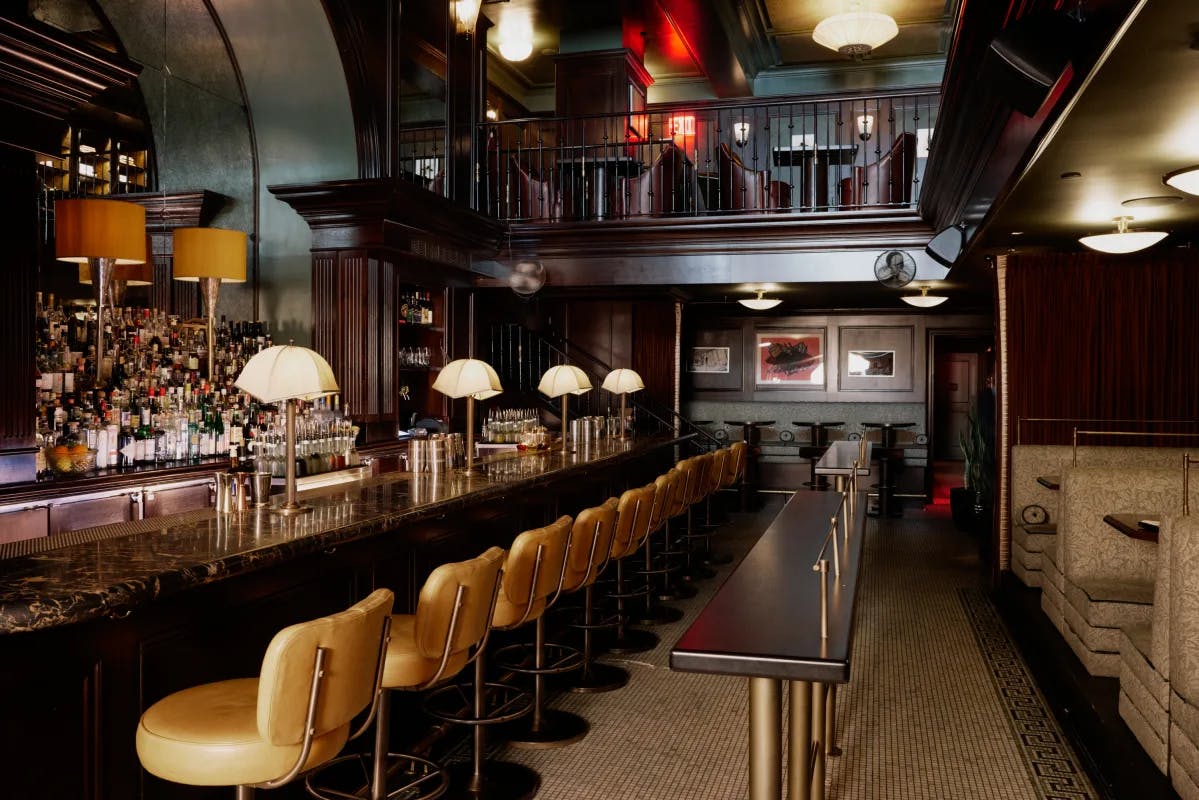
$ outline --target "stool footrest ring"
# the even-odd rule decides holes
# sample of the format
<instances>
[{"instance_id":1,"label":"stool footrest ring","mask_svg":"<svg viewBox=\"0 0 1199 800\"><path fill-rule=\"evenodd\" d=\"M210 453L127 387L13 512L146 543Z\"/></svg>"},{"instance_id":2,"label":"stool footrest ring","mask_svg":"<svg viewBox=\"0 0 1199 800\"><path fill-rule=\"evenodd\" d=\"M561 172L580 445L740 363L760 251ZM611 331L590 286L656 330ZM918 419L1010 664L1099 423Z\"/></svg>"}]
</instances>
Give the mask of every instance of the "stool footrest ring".
<instances>
[{"instance_id":1,"label":"stool footrest ring","mask_svg":"<svg viewBox=\"0 0 1199 800\"><path fill-rule=\"evenodd\" d=\"M522 674L547 675L559 674L576 670L582 668L582 654L578 649L560 643L544 642L546 665L540 668L533 666L535 649L533 645L525 643L506 646L495 651L492 661L497 667Z\"/></svg>"},{"instance_id":2,"label":"stool footrest ring","mask_svg":"<svg viewBox=\"0 0 1199 800\"><path fill-rule=\"evenodd\" d=\"M358 800L371 797L372 753L342 755L309 774L305 779L305 786L309 794L322 800ZM405 800L433 800L442 796L449 786L449 774L436 762L414 755L389 752L386 756L388 787L385 798L401 798ZM349 788L343 789L325 782L326 778L334 784L344 782ZM348 766L352 761L358 765L357 770Z\"/></svg>"},{"instance_id":3,"label":"stool footrest ring","mask_svg":"<svg viewBox=\"0 0 1199 800\"><path fill-rule=\"evenodd\" d=\"M432 691L424 698L423 707L425 712L437 719L451 723L472 726L497 725L517 719L531 712L533 700L532 694L507 684L487 682L485 686L486 716L478 718L473 715L473 684L452 684Z\"/></svg>"}]
</instances>

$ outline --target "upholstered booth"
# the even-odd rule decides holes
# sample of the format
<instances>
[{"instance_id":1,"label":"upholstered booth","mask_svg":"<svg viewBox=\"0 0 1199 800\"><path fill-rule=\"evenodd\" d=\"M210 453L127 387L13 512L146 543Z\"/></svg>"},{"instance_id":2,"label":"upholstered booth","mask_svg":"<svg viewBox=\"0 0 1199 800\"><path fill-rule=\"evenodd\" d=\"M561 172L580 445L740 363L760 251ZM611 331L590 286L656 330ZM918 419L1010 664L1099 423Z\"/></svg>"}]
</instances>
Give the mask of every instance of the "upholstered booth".
<instances>
[{"instance_id":1,"label":"upholstered booth","mask_svg":"<svg viewBox=\"0 0 1199 800\"><path fill-rule=\"evenodd\" d=\"M511 152L503 157L493 141L487 152L487 172L484 188L486 196L486 206L491 214L501 219L542 220L557 220L563 218L561 194L556 191L553 181L543 174L550 172L550 164L541 163L537 156L539 151L531 150L522 151L519 157Z\"/></svg>"},{"instance_id":2,"label":"upholstered booth","mask_svg":"<svg viewBox=\"0 0 1199 800\"><path fill-rule=\"evenodd\" d=\"M254 787L275 788L334 758L350 737L352 720L377 701L380 693L381 656L393 601L393 593L381 588L345 611L287 627L275 635L267 649L258 677L228 680L195 686L169 695L150 706L141 717L136 733L136 751L146 771L171 782L195 786L235 786L238 800L252 798Z\"/></svg>"},{"instance_id":3,"label":"upholstered booth","mask_svg":"<svg viewBox=\"0 0 1199 800\"><path fill-rule=\"evenodd\" d=\"M791 185L784 181L771 179L769 170L756 170L745 165L737 154L733 153L727 143L721 143L717 152L720 207L724 210L762 210L789 209L791 205Z\"/></svg>"},{"instance_id":4,"label":"upholstered booth","mask_svg":"<svg viewBox=\"0 0 1199 800\"><path fill-rule=\"evenodd\" d=\"M917 138L915 134L908 132L897 136L889 149L872 164L854 166L852 175L843 179L841 185L841 204L849 208L882 205L905 205L911 202L915 165Z\"/></svg>"},{"instance_id":5,"label":"upholstered booth","mask_svg":"<svg viewBox=\"0 0 1199 800\"><path fill-rule=\"evenodd\" d=\"M434 569L420 590L415 613L391 616L391 633L385 653L381 685L384 690L424 691L454 678L484 651L490 629L490 621L496 600L505 550L494 546L476 558L441 565ZM406 800L428 800L440 796L448 785L448 774L435 762L412 755L389 753L388 740L390 729L390 692L383 691L379 701L373 754L344 757L336 761L357 761L358 770L334 770L313 772L306 781L309 794L329 800L345 798L343 779L347 786L371 784L377 797L403 796Z\"/></svg>"},{"instance_id":6,"label":"upholstered booth","mask_svg":"<svg viewBox=\"0 0 1199 800\"><path fill-rule=\"evenodd\" d=\"M639 175L618 178L616 196L614 200L614 212L617 217L694 213L697 207L697 192L693 167L680 149L672 143L667 143L647 169Z\"/></svg>"},{"instance_id":7,"label":"upholstered booth","mask_svg":"<svg viewBox=\"0 0 1199 800\"><path fill-rule=\"evenodd\" d=\"M1043 584L1043 605L1090 674L1114 677L1120 673L1120 627L1150 624L1157 567L1157 544L1125 536L1102 520L1105 515L1119 513L1175 513L1181 510L1182 470L1177 468L1065 467L1061 473L1061 516L1053 558L1045 560L1046 570L1053 577Z\"/></svg>"},{"instance_id":8,"label":"upholstered booth","mask_svg":"<svg viewBox=\"0 0 1199 800\"><path fill-rule=\"evenodd\" d=\"M1169 713L1169 772L1173 786L1183 800L1199 800L1199 518L1193 516L1175 521L1170 539L1171 587L1167 616L1171 619L1168 639Z\"/></svg>"}]
</instances>

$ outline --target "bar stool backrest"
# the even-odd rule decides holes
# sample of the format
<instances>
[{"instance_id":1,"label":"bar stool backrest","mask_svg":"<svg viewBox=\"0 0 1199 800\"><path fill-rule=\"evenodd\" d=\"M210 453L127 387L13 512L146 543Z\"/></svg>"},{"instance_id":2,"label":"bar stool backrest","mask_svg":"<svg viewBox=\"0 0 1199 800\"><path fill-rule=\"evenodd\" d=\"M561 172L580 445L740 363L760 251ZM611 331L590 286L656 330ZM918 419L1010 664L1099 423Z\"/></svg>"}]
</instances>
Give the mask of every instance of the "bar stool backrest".
<instances>
[{"instance_id":1,"label":"bar stool backrest","mask_svg":"<svg viewBox=\"0 0 1199 800\"><path fill-rule=\"evenodd\" d=\"M500 627L514 627L539 617L551 600L560 591L569 544L572 518L564 514L552 524L520 533L513 542L506 559L501 584L501 605L507 604L508 608L503 609L503 618L514 620Z\"/></svg>"},{"instance_id":2,"label":"bar stool backrest","mask_svg":"<svg viewBox=\"0 0 1199 800\"><path fill-rule=\"evenodd\" d=\"M701 455L679 462L677 467L684 477L684 489L682 493L682 511L691 505L698 499L702 484L704 463Z\"/></svg>"},{"instance_id":3,"label":"bar stool backrest","mask_svg":"<svg viewBox=\"0 0 1199 800\"><path fill-rule=\"evenodd\" d=\"M585 509L578 514L572 526L570 550L563 579L563 591L568 592L593 584L607 562L612 550L613 536L617 513L618 501L614 498L610 498L600 506Z\"/></svg>"},{"instance_id":4,"label":"bar stool backrest","mask_svg":"<svg viewBox=\"0 0 1199 800\"><path fill-rule=\"evenodd\" d=\"M660 529L669 517L669 512L674 501L674 496L678 483L678 472L675 468L657 477L654 482L655 490L654 504L649 533L653 533Z\"/></svg>"},{"instance_id":5,"label":"bar stool backrest","mask_svg":"<svg viewBox=\"0 0 1199 800\"><path fill-rule=\"evenodd\" d=\"M257 702L257 728L264 740L275 746L294 746L304 742L309 698L312 687L318 647L326 650L317 708L313 724L313 739L345 726L372 702L376 689L385 626L389 620L394 598L391 590L379 589L345 611L287 627L277 633L268 646L260 672Z\"/></svg>"},{"instance_id":6,"label":"bar stool backrest","mask_svg":"<svg viewBox=\"0 0 1199 800\"><path fill-rule=\"evenodd\" d=\"M644 487L635 487L624 491L618 500L618 510L616 532L613 542L613 559L622 559L636 551L640 538L648 525L652 511L652 495L647 495Z\"/></svg>"},{"instance_id":7,"label":"bar stool backrest","mask_svg":"<svg viewBox=\"0 0 1199 800\"><path fill-rule=\"evenodd\" d=\"M493 546L477 558L439 565L427 578L420 592L414 624L416 646L422 656L430 660L442 659L448 650L447 663L455 661L454 657L465 653L481 644L488 631L505 555L503 548Z\"/></svg>"},{"instance_id":8,"label":"bar stool backrest","mask_svg":"<svg viewBox=\"0 0 1199 800\"><path fill-rule=\"evenodd\" d=\"M719 490L723 481L726 463L729 452L727 448L722 448L711 452L711 461L707 476L705 483L705 495L709 495Z\"/></svg>"},{"instance_id":9,"label":"bar stool backrest","mask_svg":"<svg viewBox=\"0 0 1199 800\"><path fill-rule=\"evenodd\" d=\"M674 479L674 489L671 495L671 501L667 513L667 520L680 515L687 507L687 497L689 490L690 482L694 475L694 471L689 462L689 458L678 463L673 471L677 473Z\"/></svg>"},{"instance_id":10,"label":"bar stool backrest","mask_svg":"<svg viewBox=\"0 0 1199 800\"><path fill-rule=\"evenodd\" d=\"M726 457L724 476L722 487L728 487L737 482L744 474L747 446L745 442L735 442L728 449L729 453Z\"/></svg>"}]
</instances>

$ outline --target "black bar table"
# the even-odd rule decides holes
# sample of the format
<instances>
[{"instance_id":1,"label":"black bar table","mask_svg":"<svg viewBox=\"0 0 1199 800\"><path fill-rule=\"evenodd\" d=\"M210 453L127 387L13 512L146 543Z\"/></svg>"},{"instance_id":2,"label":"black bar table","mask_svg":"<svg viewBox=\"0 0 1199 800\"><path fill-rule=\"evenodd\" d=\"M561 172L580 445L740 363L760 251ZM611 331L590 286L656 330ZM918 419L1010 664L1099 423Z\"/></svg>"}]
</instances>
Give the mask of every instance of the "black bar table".
<instances>
[{"instance_id":1,"label":"black bar table","mask_svg":"<svg viewBox=\"0 0 1199 800\"><path fill-rule=\"evenodd\" d=\"M801 457L808 458L811 466L811 478L807 485L811 490L824 490L828 488L828 483L825 477L817 474L815 470L816 462L822 457L828 446L828 429L844 426L844 421L814 422L805 422L795 421L792 425L809 428L809 444L800 448L799 452Z\"/></svg>"},{"instance_id":2,"label":"black bar table","mask_svg":"<svg viewBox=\"0 0 1199 800\"><path fill-rule=\"evenodd\" d=\"M790 699L787 725L789 745L787 794L788 800L823 800L825 755L835 754L835 685L849 681L854 617L864 535L865 494L796 492L736 569L671 650L670 663L672 670L748 677L749 705L749 800L778 800L782 796L782 691L788 691Z\"/></svg>"},{"instance_id":3,"label":"black bar table","mask_svg":"<svg viewBox=\"0 0 1199 800\"><path fill-rule=\"evenodd\" d=\"M879 462L878 505L877 516L882 517L902 515L902 509L891 502L895 487L892 483L891 467L893 461L902 460L902 450L895 447L895 432L900 429L913 427L916 423L896 423L886 422L882 423L862 422L863 429L876 429L880 431L879 447L873 451Z\"/></svg>"},{"instance_id":4,"label":"black bar table","mask_svg":"<svg viewBox=\"0 0 1199 800\"><path fill-rule=\"evenodd\" d=\"M746 455L746 466L741 488L741 511L745 512L758 508L758 498L757 489L759 481L759 474L758 459L760 455L760 427L776 424L774 420L764 421L743 421L725 420L725 424L742 426L742 437L747 446Z\"/></svg>"}]
</instances>

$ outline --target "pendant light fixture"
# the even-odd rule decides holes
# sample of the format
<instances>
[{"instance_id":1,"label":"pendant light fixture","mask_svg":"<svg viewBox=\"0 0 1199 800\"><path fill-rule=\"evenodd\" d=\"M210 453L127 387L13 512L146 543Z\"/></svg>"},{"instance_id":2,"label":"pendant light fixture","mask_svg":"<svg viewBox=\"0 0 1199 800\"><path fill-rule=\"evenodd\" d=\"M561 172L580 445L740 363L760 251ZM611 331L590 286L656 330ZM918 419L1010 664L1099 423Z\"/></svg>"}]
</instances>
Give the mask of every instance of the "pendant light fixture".
<instances>
[{"instance_id":1,"label":"pendant light fixture","mask_svg":"<svg viewBox=\"0 0 1199 800\"><path fill-rule=\"evenodd\" d=\"M739 299L738 302L742 305L752 310L759 311L769 310L779 305L782 301L776 298L763 298L764 290L759 289L756 293L756 298Z\"/></svg>"},{"instance_id":2,"label":"pendant light fixture","mask_svg":"<svg viewBox=\"0 0 1199 800\"><path fill-rule=\"evenodd\" d=\"M1199 164L1170 172L1163 176L1163 183L1191 195L1199 195Z\"/></svg>"},{"instance_id":3,"label":"pendant light fixture","mask_svg":"<svg viewBox=\"0 0 1199 800\"><path fill-rule=\"evenodd\" d=\"M1129 231L1127 225L1134 218L1130 216L1122 216L1114 218L1118 230L1114 233L1092 235L1079 238L1079 242L1088 248L1101 252L1112 254L1123 254L1143 250L1157 243L1166 237L1167 233L1163 231Z\"/></svg>"},{"instance_id":4,"label":"pendant light fixture","mask_svg":"<svg viewBox=\"0 0 1199 800\"><path fill-rule=\"evenodd\" d=\"M929 286L921 286L921 294L917 295L907 295L901 296L902 300L910 305L921 308L930 308L939 305L949 299L945 296L929 295Z\"/></svg>"}]
</instances>

